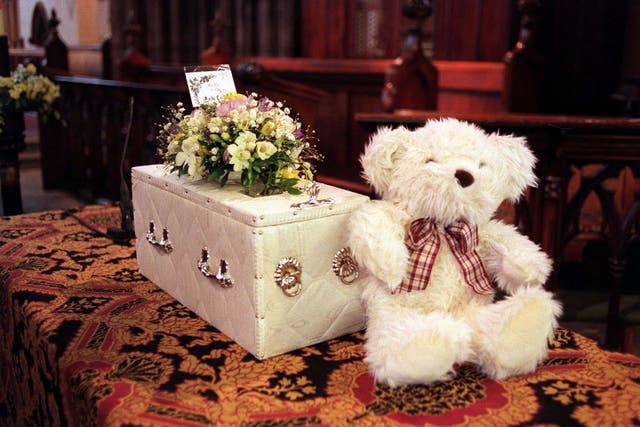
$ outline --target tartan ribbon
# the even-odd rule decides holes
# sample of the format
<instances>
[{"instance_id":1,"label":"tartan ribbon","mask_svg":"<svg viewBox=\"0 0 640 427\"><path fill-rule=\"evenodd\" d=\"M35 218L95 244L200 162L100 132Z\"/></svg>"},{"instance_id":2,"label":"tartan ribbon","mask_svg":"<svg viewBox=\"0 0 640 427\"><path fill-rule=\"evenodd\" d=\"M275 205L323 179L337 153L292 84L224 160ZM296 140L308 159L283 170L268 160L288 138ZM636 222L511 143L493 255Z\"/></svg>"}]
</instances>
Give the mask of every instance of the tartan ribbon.
<instances>
[{"instance_id":1,"label":"tartan ribbon","mask_svg":"<svg viewBox=\"0 0 640 427\"><path fill-rule=\"evenodd\" d=\"M411 221L405 243L410 252L409 263L409 274L401 283L399 291L410 292L414 290L423 290L427 287L435 261L441 244L440 235L434 222L426 217ZM494 287L487 273L484 265L477 251L478 242L478 229L476 225L472 226L465 222L458 222L445 228L444 234L448 245L454 256L462 272L466 284L479 294L490 294L494 292Z\"/></svg>"}]
</instances>

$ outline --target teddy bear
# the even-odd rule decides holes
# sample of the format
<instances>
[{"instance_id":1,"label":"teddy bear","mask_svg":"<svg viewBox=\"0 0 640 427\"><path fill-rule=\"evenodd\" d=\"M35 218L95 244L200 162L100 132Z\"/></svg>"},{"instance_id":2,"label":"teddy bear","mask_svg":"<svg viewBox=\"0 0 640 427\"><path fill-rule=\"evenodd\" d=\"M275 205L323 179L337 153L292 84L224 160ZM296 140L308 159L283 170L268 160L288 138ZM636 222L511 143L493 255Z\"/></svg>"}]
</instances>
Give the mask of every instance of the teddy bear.
<instances>
[{"instance_id":1,"label":"teddy bear","mask_svg":"<svg viewBox=\"0 0 640 427\"><path fill-rule=\"evenodd\" d=\"M487 134L476 125L454 119L428 120L425 125L414 130L403 128L381 128L374 134L361 157L364 177L379 196L354 212L349 220L348 243L358 264L368 271L362 290L362 301L366 311L365 362L377 382L394 387L407 384L427 384L452 378L457 364L473 362L490 378L499 379L532 372L546 358L548 345L556 329L561 306L543 286L551 271L551 260L540 248L511 225L492 218L504 199L516 202L528 187L536 184L535 159L524 138L496 133Z\"/></svg>"}]
</instances>

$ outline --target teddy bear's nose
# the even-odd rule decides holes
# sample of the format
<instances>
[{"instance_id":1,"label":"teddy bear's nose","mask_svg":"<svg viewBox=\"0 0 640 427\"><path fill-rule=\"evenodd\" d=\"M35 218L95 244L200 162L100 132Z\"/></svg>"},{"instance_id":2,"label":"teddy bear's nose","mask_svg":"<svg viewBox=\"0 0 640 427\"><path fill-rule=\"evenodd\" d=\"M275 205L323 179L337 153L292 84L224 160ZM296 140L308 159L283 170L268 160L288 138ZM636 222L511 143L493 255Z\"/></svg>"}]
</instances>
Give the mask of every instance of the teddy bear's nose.
<instances>
[{"instance_id":1,"label":"teddy bear's nose","mask_svg":"<svg viewBox=\"0 0 640 427\"><path fill-rule=\"evenodd\" d=\"M473 184L474 182L474 178L472 174L467 171L462 169L458 169L455 173L455 177L463 188L467 187Z\"/></svg>"}]
</instances>

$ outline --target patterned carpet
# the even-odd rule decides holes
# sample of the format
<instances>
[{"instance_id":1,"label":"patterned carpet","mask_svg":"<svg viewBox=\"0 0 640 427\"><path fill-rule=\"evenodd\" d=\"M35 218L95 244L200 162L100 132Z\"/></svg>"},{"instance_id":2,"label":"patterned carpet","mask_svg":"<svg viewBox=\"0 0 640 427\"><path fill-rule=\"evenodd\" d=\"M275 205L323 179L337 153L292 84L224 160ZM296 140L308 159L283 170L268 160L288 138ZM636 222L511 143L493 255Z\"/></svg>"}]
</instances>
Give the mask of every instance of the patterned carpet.
<instances>
[{"instance_id":1,"label":"patterned carpet","mask_svg":"<svg viewBox=\"0 0 640 427\"><path fill-rule=\"evenodd\" d=\"M595 342L567 329L559 330L552 344L549 358L535 373L502 381L488 380L471 365L460 365L454 378L431 386L376 387L363 362L362 333L357 333L260 362L137 272L134 242L117 244L80 224L80 220L102 231L119 222L117 208L92 206L70 214L60 211L0 218L0 425L156 426L171 425L195 426L210 425L272 426L323 425L391 426L408 425L640 425L640 358L601 350Z\"/></svg>"}]
</instances>

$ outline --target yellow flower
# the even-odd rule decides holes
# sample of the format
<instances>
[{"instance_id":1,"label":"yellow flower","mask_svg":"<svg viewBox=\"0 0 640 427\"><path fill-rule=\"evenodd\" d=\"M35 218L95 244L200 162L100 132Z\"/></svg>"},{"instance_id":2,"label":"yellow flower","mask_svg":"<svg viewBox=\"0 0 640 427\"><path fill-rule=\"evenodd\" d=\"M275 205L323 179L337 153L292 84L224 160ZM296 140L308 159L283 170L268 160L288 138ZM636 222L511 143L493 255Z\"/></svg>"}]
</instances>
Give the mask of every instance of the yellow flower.
<instances>
[{"instance_id":1,"label":"yellow flower","mask_svg":"<svg viewBox=\"0 0 640 427\"><path fill-rule=\"evenodd\" d=\"M262 126L261 133L266 136L270 136L275 130L276 129L276 125L272 120L268 121Z\"/></svg>"},{"instance_id":2,"label":"yellow flower","mask_svg":"<svg viewBox=\"0 0 640 427\"><path fill-rule=\"evenodd\" d=\"M55 112L52 108L52 104L60 95L59 88L47 78L41 75L37 74L37 68L32 64L25 65L20 64L10 76L0 78L0 86L3 105L20 111L31 110L47 113Z\"/></svg>"},{"instance_id":3,"label":"yellow flower","mask_svg":"<svg viewBox=\"0 0 640 427\"><path fill-rule=\"evenodd\" d=\"M17 100L19 99L21 92L18 87L14 87L9 90L9 95L12 99Z\"/></svg>"},{"instance_id":4,"label":"yellow flower","mask_svg":"<svg viewBox=\"0 0 640 427\"><path fill-rule=\"evenodd\" d=\"M223 97L223 101L227 101L232 100L239 99L239 100L247 98L243 95L235 92L229 92Z\"/></svg>"},{"instance_id":5,"label":"yellow flower","mask_svg":"<svg viewBox=\"0 0 640 427\"><path fill-rule=\"evenodd\" d=\"M280 171L281 173L282 178L287 179L291 179L293 178L298 179L300 178L298 170L289 168L285 168Z\"/></svg>"}]
</instances>

